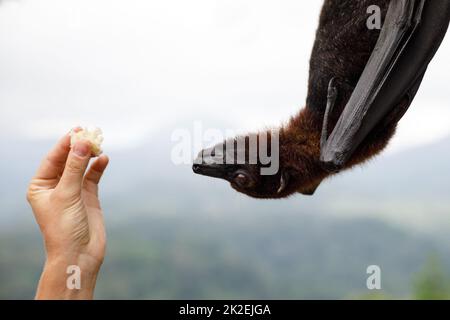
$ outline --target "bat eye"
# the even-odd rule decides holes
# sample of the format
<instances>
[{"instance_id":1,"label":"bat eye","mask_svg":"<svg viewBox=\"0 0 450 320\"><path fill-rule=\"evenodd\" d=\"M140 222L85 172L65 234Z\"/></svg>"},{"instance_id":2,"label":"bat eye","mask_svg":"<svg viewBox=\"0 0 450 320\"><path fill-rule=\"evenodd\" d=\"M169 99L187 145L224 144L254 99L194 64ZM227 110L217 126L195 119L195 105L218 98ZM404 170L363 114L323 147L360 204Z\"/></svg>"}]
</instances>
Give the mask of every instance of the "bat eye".
<instances>
[{"instance_id":1,"label":"bat eye","mask_svg":"<svg viewBox=\"0 0 450 320\"><path fill-rule=\"evenodd\" d=\"M240 187L245 188L250 187L251 183L251 178L250 180L249 176L244 173L240 172L238 172L234 177L233 182Z\"/></svg>"}]
</instances>

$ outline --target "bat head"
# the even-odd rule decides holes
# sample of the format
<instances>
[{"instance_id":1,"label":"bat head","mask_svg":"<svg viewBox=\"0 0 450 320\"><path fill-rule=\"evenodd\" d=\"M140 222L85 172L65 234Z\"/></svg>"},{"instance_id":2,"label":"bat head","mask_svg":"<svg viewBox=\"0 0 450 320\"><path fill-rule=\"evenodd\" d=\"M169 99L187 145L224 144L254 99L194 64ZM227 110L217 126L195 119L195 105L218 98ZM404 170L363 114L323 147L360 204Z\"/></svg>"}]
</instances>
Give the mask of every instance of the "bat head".
<instances>
[{"instance_id":1,"label":"bat head","mask_svg":"<svg viewBox=\"0 0 450 320\"><path fill-rule=\"evenodd\" d=\"M293 188L291 171L281 166L278 148L273 142L273 138L269 135L268 137L269 143L264 144L260 142L260 135L251 135L227 140L212 147L202 150L195 160L192 168L194 173L206 176L222 179L228 181L233 189L239 192L255 198L283 198L297 191ZM267 154L262 156L262 148L267 149ZM252 149L250 141L257 141Z\"/></svg>"}]
</instances>

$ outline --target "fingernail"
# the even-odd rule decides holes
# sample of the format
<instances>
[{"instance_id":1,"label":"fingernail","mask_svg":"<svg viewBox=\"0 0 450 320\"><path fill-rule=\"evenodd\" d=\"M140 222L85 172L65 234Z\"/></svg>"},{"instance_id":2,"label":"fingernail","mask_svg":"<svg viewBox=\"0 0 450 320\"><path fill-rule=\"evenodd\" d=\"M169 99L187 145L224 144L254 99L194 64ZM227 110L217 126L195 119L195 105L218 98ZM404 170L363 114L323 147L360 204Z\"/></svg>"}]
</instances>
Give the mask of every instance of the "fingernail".
<instances>
[{"instance_id":1,"label":"fingernail","mask_svg":"<svg viewBox=\"0 0 450 320\"><path fill-rule=\"evenodd\" d=\"M73 147L73 151L76 155L80 157L84 157L87 156L90 151L90 147L85 143L81 142L77 142Z\"/></svg>"}]
</instances>

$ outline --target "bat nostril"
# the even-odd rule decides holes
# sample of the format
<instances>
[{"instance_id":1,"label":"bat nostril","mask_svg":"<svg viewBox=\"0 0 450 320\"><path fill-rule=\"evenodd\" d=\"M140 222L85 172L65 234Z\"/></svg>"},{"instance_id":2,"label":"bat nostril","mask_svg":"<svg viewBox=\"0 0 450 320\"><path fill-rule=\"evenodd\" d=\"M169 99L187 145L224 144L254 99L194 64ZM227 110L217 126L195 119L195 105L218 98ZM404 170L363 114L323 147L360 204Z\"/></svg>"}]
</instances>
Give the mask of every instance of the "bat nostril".
<instances>
[{"instance_id":1,"label":"bat nostril","mask_svg":"<svg viewBox=\"0 0 450 320\"><path fill-rule=\"evenodd\" d=\"M198 172L200 168L201 167L197 164L193 164L192 169L194 172Z\"/></svg>"}]
</instances>

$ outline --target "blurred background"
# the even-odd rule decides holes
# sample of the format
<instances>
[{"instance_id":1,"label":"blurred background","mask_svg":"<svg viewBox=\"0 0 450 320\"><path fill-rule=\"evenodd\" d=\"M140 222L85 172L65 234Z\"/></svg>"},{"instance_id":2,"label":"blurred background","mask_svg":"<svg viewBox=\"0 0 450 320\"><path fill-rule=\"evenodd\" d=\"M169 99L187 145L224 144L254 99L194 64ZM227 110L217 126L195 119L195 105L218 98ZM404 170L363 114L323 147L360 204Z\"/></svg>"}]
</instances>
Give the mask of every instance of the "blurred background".
<instances>
[{"instance_id":1,"label":"blurred background","mask_svg":"<svg viewBox=\"0 0 450 320\"><path fill-rule=\"evenodd\" d=\"M431 65L415 101L400 125L398 133L386 153L361 168L342 174L323 184L314 197L295 196L286 200L264 201L251 199L235 192L225 182L194 175L189 165L176 165L171 161L172 133L179 129L192 131L195 122L200 121L204 128L231 129L242 132L280 125L303 106L306 96L309 58L322 1L210 0L123 1L113 0L1 0L0 6L0 299L29 299L33 296L45 257L39 232L25 198L26 187L41 159L60 136L76 125L93 125L103 129L105 138L104 149L112 160L102 184L101 195L107 223L108 251L97 286L96 299L224 299L401 298L409 299L450 298L450 103L448 75L450 43L446 38ZM366 267L380 265L382 290L369 291L366 287ZM191 151L193 156L202 146Z\"/></svg>"}]
</instances>

